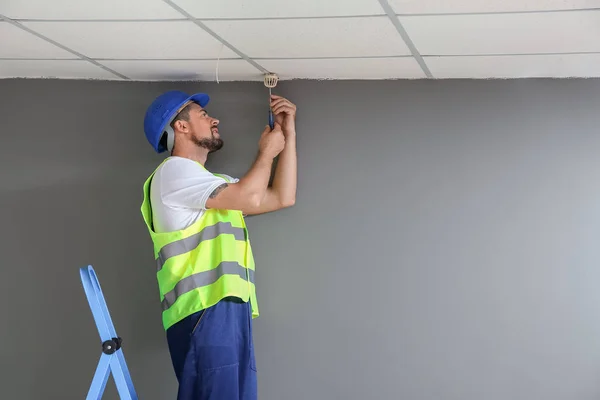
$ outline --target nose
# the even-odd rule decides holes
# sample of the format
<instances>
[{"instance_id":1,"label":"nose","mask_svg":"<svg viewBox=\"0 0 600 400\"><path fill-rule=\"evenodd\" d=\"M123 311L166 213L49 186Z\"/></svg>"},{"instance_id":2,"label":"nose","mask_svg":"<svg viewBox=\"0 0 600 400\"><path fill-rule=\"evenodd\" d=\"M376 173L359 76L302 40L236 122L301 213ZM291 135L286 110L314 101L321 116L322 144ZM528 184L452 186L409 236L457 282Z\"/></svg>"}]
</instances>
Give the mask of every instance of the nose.
<instances>
[{"instance_id":1,"label":"nose","mask_svg":"<svg viewBox=\"0 0 600 400\"><path fill-rule=\"evenodd\" d=\"M214 126L217 126L219 124L219 120L215 118L212 118L212 122L210 123Z\"/></svg>"}]
</instances>

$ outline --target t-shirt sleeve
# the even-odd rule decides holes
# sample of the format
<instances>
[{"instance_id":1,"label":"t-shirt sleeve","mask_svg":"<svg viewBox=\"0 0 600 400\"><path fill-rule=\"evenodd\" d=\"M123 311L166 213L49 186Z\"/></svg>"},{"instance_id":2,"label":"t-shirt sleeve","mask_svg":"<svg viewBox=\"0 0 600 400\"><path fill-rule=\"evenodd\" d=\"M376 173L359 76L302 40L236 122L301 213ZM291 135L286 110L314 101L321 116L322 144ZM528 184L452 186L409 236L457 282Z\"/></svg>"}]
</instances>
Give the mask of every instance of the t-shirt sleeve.
<instances>
[{"instance_id":1,"label":"t-shirt sleeve","mask_svg":"<svg viewBox=\"0 0 600 400\"><path fill-rule=\"evenodd\" d=\"M231 183L235 183L239 182L239 179L231 176L229 175L223 174L219 174L222 176L227 179L227 181Z\"/></svg>"},{"instance_id":2,"label":"t-shirt sleeve","mask_svg":"<svg viewBox=\"0 0 600 400\"><path fill-rule=\"evenodd\" d=\"M214 175L193 161L182 158L180 159L171 159L164 163L160 171L160 190L161 198L164 204L171 207L176 207L198 209L206 209L206 202L211 193L218 187L227 182L224 178Z\"/></svg>"}]
</instances>

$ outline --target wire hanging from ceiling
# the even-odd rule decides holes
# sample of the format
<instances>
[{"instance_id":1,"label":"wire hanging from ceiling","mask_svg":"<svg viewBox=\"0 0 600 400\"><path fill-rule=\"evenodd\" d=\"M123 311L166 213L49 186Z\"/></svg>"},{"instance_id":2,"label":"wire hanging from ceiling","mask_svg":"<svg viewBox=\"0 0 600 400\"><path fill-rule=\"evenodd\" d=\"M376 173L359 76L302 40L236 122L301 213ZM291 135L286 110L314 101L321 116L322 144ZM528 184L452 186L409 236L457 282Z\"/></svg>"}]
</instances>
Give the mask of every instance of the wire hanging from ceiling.
<instances>
[{"instance_id":1,"label":"wire hanging from ceiling","mask_svg":"<svg viewBox=\"0 0 600 400\"><path fill-rule=\"evenodd\" d=\"M220 58L224 45L224 43L221 43L221 47L218 55L216 67L216 71L215 75L216 77L216 81L219 85L219 77L218 73L219 71L219 66Z\"/></svg>"}]
</instances>

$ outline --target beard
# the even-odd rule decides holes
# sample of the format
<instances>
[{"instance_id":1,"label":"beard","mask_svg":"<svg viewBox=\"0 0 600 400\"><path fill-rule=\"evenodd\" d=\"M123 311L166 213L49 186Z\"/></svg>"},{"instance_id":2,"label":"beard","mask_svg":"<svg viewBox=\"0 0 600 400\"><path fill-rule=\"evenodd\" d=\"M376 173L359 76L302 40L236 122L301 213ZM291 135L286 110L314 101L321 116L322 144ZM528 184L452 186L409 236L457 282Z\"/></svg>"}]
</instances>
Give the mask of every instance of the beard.
<instances>
[{"instance_id":1,"label":"beard","mask_svg":"<svg viewBox=\"0 0 600 400\"><path fill-rule=\"evenodd\" d=\"M194 137L192 139L195 144L199 147L207 149L210 153L214 152L222 148L224 143L222 139L213 137L212 138L208 138L198 139Z\"/></svg>"}]
</instances>

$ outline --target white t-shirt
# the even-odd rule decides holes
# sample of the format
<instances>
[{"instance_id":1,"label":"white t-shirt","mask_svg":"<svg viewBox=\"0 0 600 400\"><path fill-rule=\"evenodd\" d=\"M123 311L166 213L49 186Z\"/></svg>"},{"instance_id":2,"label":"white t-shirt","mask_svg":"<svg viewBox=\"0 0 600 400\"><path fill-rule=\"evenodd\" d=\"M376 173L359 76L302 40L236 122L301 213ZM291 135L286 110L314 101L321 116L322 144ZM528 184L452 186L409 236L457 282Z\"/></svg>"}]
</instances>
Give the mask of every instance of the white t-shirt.
<instances>
[{"instance_id":1,"label":"white t-shirt","mask_svg":"<svg viewBox=\"0 0 600 400\"><path fill-rule=\"evenodd\" d=\"M167 232L184 229L198 220L206 210L205 205L210 194L219 186L228 182L223 178L212 174L196 162L187 158L171 156L158 168L151 181L150 192L154 228L155 232ZM233 184L239 180L220 173Z\"/></svg>"}]
</instances>

